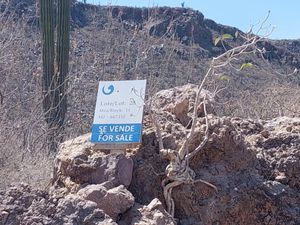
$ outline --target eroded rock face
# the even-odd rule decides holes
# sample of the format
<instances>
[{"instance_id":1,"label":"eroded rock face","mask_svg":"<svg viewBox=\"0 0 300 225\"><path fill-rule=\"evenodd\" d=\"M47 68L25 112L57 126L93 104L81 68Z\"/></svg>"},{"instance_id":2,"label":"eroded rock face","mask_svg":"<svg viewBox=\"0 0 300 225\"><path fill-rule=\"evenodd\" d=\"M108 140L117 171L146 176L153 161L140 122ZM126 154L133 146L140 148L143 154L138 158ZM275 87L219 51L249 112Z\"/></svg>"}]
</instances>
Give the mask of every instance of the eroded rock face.
<instances>
[{"instance_id":1,"label":"eroded rock face","mask_svg":"<svg viewBox=\"0 0 300 225\"><path fill-rule=\"evenodd\" d=\"M203 150L191 161L191 166L196 173L197 177L207 181L217 186L218 192L203 183L199 182L192 185L182 185L172 190L175 203L175 217L179 219L179 224L277 224L300 224L300 193L297 184L300 171L298 167L299 161L298 155L300 151L295 148L295 134L290 133L291 139L283 138L282 143L287 142L285 148L272 148L273 154L269 153L260 158L256 155L267 150L256 146L259 140L270 140L274 138L271 129L269 138L263 138L261 131L268 128L264 125L249 121L239 121L244 123L244 127L240 130L236 125L237 119L210 116L210 138ZM134 157L134 174L130 190L136 198L137 202L144 204L150 203L148 196L157 197L163 202L162 192L155 188L161 181L163 177L156 174L164 170L165 166L161 166L164 161L158 153L158 145L155 139L149 140L154 135L148 135L147 142L152 148L141 148L139 153ZM190 151L199 144L204 134L203 119L199 118L196 134L190 147ZM275 170L284 171L286 178L285 182L279 176L272 178L269 174L276 174ZM256 135L256 142L244 141L244 133ZM138 189L137 184L143 182L142 190ZM271 158L275 163L273 168ZM263 169L268 165L268 170Z\"/></svg>"},{"instance_id":2,"label":"eroded rock face","mask_svg":"<svg viewBox=\"0 0 300 225\"><path fill-rule=\"evenodd\" d=\"M264 176L271 180L274 180L293 188L300 190L300 118L279 117L269 121L264 121L264 130L269 134L266 136L261 133L252 135L247 138L247 140L251 140L252 148L257 152L258 158L265 160L265 172Z\"/></svg>"}]
</instances>

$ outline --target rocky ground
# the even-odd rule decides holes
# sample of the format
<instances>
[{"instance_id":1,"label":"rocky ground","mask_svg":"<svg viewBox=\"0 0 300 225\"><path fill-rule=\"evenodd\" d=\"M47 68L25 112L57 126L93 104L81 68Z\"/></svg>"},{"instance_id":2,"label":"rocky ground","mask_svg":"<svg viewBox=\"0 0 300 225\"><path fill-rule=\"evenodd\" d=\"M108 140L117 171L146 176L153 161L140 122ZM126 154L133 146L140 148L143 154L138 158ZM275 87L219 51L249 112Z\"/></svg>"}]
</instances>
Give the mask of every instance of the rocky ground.
<instances>
[{"instance_id":1,"label":"rocky ground","mask_svg":"<svg viewBox=\"0 0 300 225\"><path fill-rule=\"evenodd\" d=\"M56 158L52 177L48 190L43 190L23 184L14 185L0 192L0 224L7 225L59 224L98 225L102 224L139 225L170 225L174 224L189 225L224 225L239 224L300 225L300 118L281 117L268 121L258 121L215 116L212 99L208 105L210 139L201 152L192 159L191 166L198 178L208 181L217 187L218 191L200 182L193 185L184 184L172 190L175 203L175 220L166 212L162 191L161 184L168 161L160 155L156 136L147 114L145 118L142 145L136 149L128 149L126 154L106 154L97 150L89 140L90 134L68 141L61 145L60 151ZM156 95L159 121L162 125L162 132L165 148L178 149L189 128L189 119L196 87L192 85L185 86L162 91ZM199 120L190 150L194 149L201 142L204 132L204 118L199 107Z\"/></svg>"}]
</instances>

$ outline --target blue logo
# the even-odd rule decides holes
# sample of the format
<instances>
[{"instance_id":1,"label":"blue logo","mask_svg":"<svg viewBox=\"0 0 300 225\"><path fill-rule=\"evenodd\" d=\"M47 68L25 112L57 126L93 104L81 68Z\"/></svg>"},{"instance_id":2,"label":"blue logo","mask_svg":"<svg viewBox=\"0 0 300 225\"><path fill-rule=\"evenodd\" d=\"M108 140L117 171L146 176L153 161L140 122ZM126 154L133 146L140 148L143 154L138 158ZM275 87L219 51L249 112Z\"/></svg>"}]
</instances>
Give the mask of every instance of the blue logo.
<instances>
[{"instance_id":1,"label":"blue logo","mask_svg":"<svg viewBox=\"0 0 300 225\"><path fill-rule=\"evenodd\" d=\"M103 94L105 95L109 95L113 93L114 91L114 86L113 85L109 85L107 89L107 91L105 91L105 86L103 86L102 91Z\"/></svg>"}]
</instances>

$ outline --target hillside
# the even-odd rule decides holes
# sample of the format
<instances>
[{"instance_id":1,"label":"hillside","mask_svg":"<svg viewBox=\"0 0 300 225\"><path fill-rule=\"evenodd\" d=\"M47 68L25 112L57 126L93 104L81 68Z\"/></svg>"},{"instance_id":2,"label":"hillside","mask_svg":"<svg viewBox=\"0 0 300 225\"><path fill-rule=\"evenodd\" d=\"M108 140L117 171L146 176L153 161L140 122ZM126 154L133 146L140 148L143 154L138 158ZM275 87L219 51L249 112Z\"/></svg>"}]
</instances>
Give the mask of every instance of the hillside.
<instances>
[{"instance_id":1,"label":"hillside","mask_svg":"<svg viewBox=\"0 0 300 225\"><path fill-rule=\"evenodd\" d=\"M236 31L243 33L236 28L219 24L205 17L201 12L186 8L137 8L113 6L97 6L73 2L72 9L71 57L68 81L68 109L67 118L62 136L56 139L60 142L90 132L96 99L98 80L147 79L148 90L147 96L151 96L158 91L190 83L197 85L205 73L212 58L224 52L224 45L214 45L214 39L223 34L231 34L234 38ZM38 16L35 0L0 0L0 135L0 146L1 189L15 181L23 181L44 186L48 182L53 156L47 156L47 130L42 111L42 98L41 81L42 77L41 60L41 45ZM264 51L263 56L255 53L242 58L234 64L238 69L243 62L251 62L254 66L241 71L226 67L222 73L227 79L213 78L207 82L206 89L210 91L220 90L215 99L215 110L218 116L227 116L258 120L268 120L279 116L300 117L300 40L271 40L266 38L258 44ZM225 41L225 47L229 49L242 43L240 37Z\"/></svg>"},{"instance_id":2,"label":"hillside","mask_svg":"<svg viewBox=\"0 0 300 225\"><path fill-rule=\"evenodd\" d=\"M166 180L166 165L170 169L172 159L162 153L149 114L144 119L143 143L135 149L128 149L125 154L121 153L106 154L98 150L96 145L90 143L90 133L67 141L63 143L56 157L50 182L45 190L23 184L13 185L0 192L0 224L15 225L21 224L74 225L181 225L250 225L285 224L298 225L300 221L300 157L299 153L300 141L300 119L284 117L258 122L254 120L217 116L214 111L214 104L208 99L207 106L209 121L209 139L200 152L191 159L190 168L195 175L195 180L174 186L171 197L174 202L174 219L167 211L167 199L162 185ZM196 85L186 85L184 86L160 91L154 97L160 109L160 120L163 144L168 151L178 150L186 136L187 129L184 120L177 119L191 116L192 107L184 102L194 101ZM199 108L198 122L188 150L193 151L202 141L205 131L203 109ZM207 90L201 93L201 100L207 94ZM169 118L167 123L163 120Z\"/></svg>"},{"instance_id":3,"label":"hillside","mask_svg":"<svg viewBox=\"0 0 300 225\"><path fill-rule=\"evenodd\" d=\"M295 225L300 224L300 169L300 118L300 40L272 40L266 37L258 42L258 49L233 61L208 79L204 88L199 94L201 104L193 110L197 89L213 58L244 43L242 36L248 35L233 27L222 25L205 17L201 12L186 8L138 8L114 6L96 6L73 1L71 11L71 46L67 92L68 108L65 123L55 141L61 144L58 152L49 152L48 128L44 118L42 83L42 49L36 0L0 0L0 224L18 225L23 224L80 224L100 225L104 224L137 225L176 225L286 224ZM90 143L90 134L99 80L126 80L130 79L147 79L146 99L151 99L151 110L145 110L143 124L142 143L135 148L127 149L124 155L100 151L95 145ZM215 39L229 33L233 37L215 44ZM242 63L252 63L250 68L240 69ZM180 157L182 147L186 147L185 157ZM185 146L186 139L194 128L194 132ZM192 154L203 143L197 154ZM155 123L151 111L155 112ZM269 31L262 29L262 35ZM196 123L191 122L194 116Z\"/></svg>"}]
</instances>

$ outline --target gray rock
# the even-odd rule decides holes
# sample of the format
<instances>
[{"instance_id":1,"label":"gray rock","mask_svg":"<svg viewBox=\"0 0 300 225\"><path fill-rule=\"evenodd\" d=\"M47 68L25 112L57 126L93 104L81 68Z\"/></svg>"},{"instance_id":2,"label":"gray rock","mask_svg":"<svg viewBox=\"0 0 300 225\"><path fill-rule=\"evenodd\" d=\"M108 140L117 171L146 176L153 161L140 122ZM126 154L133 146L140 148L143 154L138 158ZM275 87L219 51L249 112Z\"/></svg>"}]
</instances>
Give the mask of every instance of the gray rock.
<instances>
[{"instance_id":1,"label":"gray rock","mask_svg":"<svg viewBox=\"0 0 300 225\"><path fill-rule=\"evenodd\" d=\"M59 221L63 224L68 224L72 225L79 224L93 224L98 225L102 224L113 225L117 224L108 216L101 210L97 208L97 206L94 202L85 200L77 195L70 194L58 202L56 213L54 218Z\"/></svg>"},{"instance_id":2,"label":"gray rock","mask_svg":"<svg viewBox=\"0 0 300 225\"><path fill-rule=\"evenodd\" d=\"M174 219L167 213L162 204L158 199L154 199L146 206L144 206L137 203L126 213L125 213L123 217L119 223L119 225L175 225L176 223Z\"/></svg>"},{"instance_id":3,"label":"gray rock","mask_svg":"<svg viewBox=\"0 0 300 225\"><path fill-rule=\"evenodd\" d=\"M39 224L50 225L117 225L110 217L97 207L97 203L86 200L77 195L70 194L62 198L57 199L45 192L32 189L27 185L23 184L19 184L9 188L9 189L0 193L0 224L11 225L20 225L18 224L27 225ZM12 199L12 201L3 201L6 199Z\"/></svg>"},{"instance_id":4,"label":"gray rock","mask_svg":"<svg viewBox=\"0 0 300 225\"><path fill-rule=\"evenodd\" d=\"M120 185L129 186L132 178L133 163L131 158L126 157L124 154L105 154L94 149L94 145L90 143L90 134L85 135L66 142L61 145L59 153L56 159L53 178L57 186L62 186L74 191L76 184L78 188L82 184L101 184L105 183L105 186L109 188L115 187Z\"/></svg>"},{"instance_id":5,"label":"gray rock","mask_svg":"<svg viewBox=\"0 0 300 225\"><path fill-rule=\"evenodd\" d=\"M108 190L103 186L101 185L90 185L80 190L79 190L77 194L87 200L88 200L92 201L96 203L98 208L102 210L111 217L116 221L119 215L119 214L123 213L133 206L134 204L134 198L132 194L122 185L119 186Z\"/></svg>"}]
</instances>

